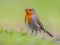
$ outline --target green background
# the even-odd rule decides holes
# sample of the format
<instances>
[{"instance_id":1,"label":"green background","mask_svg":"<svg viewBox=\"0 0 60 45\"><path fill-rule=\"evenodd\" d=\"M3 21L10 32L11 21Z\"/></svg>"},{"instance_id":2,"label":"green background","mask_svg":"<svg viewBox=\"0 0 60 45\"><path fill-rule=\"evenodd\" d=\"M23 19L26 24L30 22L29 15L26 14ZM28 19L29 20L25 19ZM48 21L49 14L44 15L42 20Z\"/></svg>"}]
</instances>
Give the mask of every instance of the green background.
<instances>
[{"instance_id":1,"label":"green background","mask_svg":"<svg viewBox=\"0 0 60 45\"><path fill-rule=\"evenodd\" d=\"M46 29L55 34L58 33L60 33L60 0L0 0L0 26L3 27L10 27L8 28L13 27L15 27L17 25L24 26L25 24L24 23L24 19L25 13L24 9L28 7L33 7L40 18L41 21Z\"/></svg>"}]
</instances>

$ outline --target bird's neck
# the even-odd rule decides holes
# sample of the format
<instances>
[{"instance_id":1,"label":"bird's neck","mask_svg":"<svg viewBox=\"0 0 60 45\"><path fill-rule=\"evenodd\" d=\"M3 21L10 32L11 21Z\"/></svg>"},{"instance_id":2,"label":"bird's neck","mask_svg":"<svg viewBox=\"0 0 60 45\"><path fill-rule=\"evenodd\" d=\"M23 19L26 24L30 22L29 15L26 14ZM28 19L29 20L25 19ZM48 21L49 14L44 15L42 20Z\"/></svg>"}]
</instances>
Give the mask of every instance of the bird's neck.
<instances>
[{"instance_id":1,"label":"bird's neck","mask_svg":"<svg viewBox=\"0 0 60 45\"><path fill-rule=\"evenodd\" d=\"M33 15L33 13L26 13L26 15Z\"/></svg>"}]
</instances>

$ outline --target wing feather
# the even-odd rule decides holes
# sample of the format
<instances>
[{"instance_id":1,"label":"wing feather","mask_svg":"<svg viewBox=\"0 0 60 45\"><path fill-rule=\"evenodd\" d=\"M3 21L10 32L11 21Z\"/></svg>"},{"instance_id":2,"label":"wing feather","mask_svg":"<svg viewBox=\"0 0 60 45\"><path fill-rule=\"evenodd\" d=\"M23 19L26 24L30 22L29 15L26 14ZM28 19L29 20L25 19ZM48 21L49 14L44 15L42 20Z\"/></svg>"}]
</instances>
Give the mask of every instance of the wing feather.
<instances>
[{"instance_id":1,"label":"wing feather","mask_svg":"<svg viewBox=\"0 0 60 45\"><path fill-rule=\"evenodd\" d=\"M40 28L43 29L44 29L43 25L40 21L39 17L36 15L34 15L33 18L32 22L33 20L36 26L36 24L39 25Z\"/></svg>"}]
</instances>

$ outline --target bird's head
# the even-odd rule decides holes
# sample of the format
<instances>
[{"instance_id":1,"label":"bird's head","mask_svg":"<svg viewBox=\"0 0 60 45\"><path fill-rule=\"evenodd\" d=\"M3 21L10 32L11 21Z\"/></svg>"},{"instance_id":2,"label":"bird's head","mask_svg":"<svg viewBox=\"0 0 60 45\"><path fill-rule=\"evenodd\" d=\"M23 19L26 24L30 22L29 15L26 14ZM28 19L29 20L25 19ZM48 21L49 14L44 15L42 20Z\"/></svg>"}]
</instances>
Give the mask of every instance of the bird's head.
<instances>
[{"instance_id":1,"label":"bird's head","mask_svg":"<svg viewBox=\"0 0 60 45\"><path fill-rule=\"evenodd\" d=\"M27 8L25 9L26 13L27 14L34 14L34 9L32 8Z\"/></svg>"}]
</instances>

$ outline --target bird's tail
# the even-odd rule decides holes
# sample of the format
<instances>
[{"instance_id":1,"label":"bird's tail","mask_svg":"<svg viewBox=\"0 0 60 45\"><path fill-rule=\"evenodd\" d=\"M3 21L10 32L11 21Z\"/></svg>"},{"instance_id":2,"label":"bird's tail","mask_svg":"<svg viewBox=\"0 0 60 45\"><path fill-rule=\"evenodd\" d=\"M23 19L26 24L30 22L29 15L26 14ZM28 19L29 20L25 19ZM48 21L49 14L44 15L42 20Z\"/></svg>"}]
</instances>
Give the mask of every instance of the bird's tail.
<instances>
[{"instance_id":1,"label":"bird's tail","mask_svg":"<svg viewBox=\"0 0 60 45\"><path fill-rule=\"evenodd\" d=\"M53 35L47 31L44 27L41 22L37 23L39 24L42 31L46 33L51 37L53 37Z\"/></svg>"},{"instance_id":2,"label":"bird's tail","mask_svg":"<svg viewBox=\"0 0 60 45\"><path fill-rule=\"evenodd\" d=\"M49 36L53 37L53 35L47 31L46 32Z\"/></svg>"},{"instance_id":3,"label":"bird's tail","mask_svg":"<svg viewBox=\"0 0 60 45\"><path fill-rule=\"evenodd\" d=\"M53 37L53 35L46 30L44 28L43 31L49 35L51 37Z\"/></svg>"}]
</instances>

